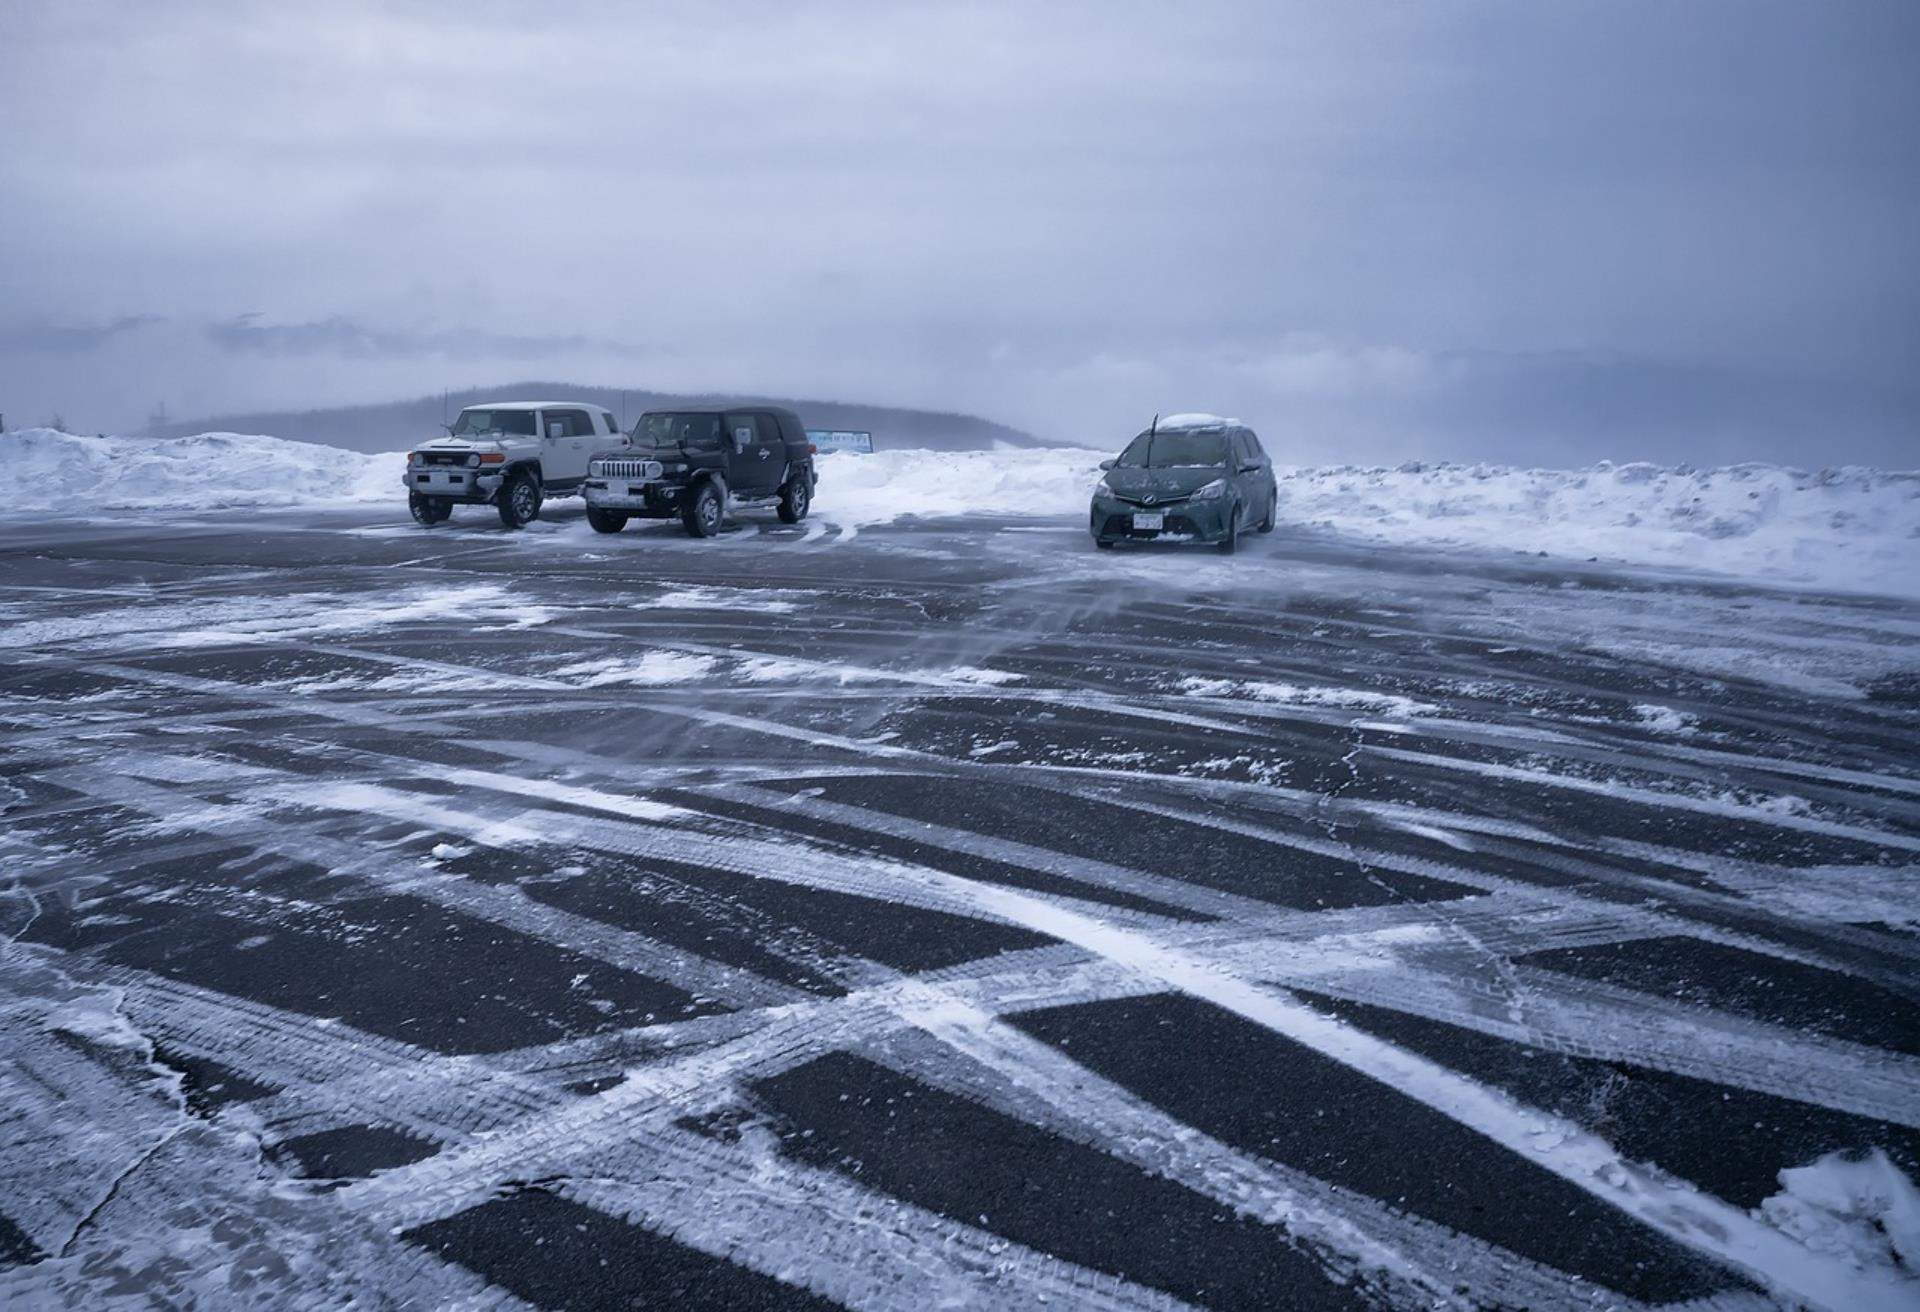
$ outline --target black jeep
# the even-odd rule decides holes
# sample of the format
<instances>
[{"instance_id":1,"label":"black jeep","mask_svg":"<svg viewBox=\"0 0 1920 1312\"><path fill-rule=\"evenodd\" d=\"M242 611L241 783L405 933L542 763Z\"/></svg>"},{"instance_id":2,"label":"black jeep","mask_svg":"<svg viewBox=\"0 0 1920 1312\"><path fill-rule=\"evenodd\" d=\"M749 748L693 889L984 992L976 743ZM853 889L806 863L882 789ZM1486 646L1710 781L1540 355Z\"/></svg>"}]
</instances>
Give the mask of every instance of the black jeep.
<instances>
[{"instance_id":1,"label":"black jeep","mask_svg":"<svg viewBox=\"0 0 1920 1312\"><path fill-rule=\"evenodd\" d=\"M643 413L634 428L627 448L599 453L589 463L584 489L591 528L604 533L618 532L631 517L663 518L679 515L689 533L699 538L714 535L731 506L774 504L782 522L797 523L807 515L817 481L813 450L798 415L782 407L750 406L688 409Z\"/></svg>"}]
</instances>

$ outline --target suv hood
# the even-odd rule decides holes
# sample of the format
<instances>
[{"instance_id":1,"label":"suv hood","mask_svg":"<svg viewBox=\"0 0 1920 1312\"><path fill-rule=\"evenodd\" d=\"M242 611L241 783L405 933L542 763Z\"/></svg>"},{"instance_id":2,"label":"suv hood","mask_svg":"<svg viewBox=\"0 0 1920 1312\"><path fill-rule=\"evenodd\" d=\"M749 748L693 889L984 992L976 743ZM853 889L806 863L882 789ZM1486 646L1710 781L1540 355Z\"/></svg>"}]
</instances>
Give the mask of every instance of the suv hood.
<instances>
[{"instance_id":1,"label":"suv hood","mask_svg":"<svg viewBox=\"0 0 1920 1312\"><path fill-rule=\"evenodd\" d=\"M1132 498L1150 495L1169 501L1183 499L1207 483L1227 477L1229 472L1225 466L1176 466L1153 468L1117 466L1104 474L1104 479L1116 494Z\"/></svg>"},{"instance_id":2,"label":"suv hood","mask_svg":"<svg viewBox=\"0 0 1920 1312\"><path fill-rule=\"evenodd\" d=\"M415 445L413 449L425 451L463 451L495 449L510 443L533 444L537 439L521 435L501 435L441 436Z\"/></svg>"}]
</instances>

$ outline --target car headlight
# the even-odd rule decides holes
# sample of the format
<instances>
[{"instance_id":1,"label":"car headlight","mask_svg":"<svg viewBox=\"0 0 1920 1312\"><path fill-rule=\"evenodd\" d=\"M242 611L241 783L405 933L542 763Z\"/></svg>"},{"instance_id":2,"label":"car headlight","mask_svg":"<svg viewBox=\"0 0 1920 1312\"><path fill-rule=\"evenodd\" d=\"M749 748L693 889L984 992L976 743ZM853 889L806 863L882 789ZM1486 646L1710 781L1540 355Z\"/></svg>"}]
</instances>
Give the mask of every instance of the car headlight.
<instances>
[{"instance_id":1,"label":"car headlight","mask_svg":"<svg viewBox=\"0 0 1920 1312\"><path fill-rule=\"evenodd\" d=\"M1093 496L1111 498L1115 495L1110 485L1105 479L1101 479L1093 489Z\"/></svg>"},{"instance_id":2,"label":"car headlight","mask_svg":"<svg viewBox=\"0 0 1920 1312\"><path fill-rule=\"evenodd\" d=\"M1208 483L1191 493L1189 499L1196 501L1218 499L1224 495L1226 490L1226 482L1223 478Z\"/></svg>"},{"instance_id":3,"label":"car headlight","mask_svg":"<svg viewBox=\"0 0 1920 1312\"><path fill-rule=\"evenodd\" d=\"M477 467L480 463L480 454L476 452L469 455L466 462L469 467Z\"/></svg>"}]
</instances>

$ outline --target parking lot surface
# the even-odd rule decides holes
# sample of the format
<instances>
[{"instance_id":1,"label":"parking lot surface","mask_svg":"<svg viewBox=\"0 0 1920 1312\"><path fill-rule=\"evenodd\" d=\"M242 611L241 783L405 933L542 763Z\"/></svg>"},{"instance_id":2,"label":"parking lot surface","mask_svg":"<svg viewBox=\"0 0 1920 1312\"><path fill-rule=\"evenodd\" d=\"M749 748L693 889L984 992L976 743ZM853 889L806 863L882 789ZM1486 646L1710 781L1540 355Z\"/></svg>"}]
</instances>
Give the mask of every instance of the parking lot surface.
<instances>
[{"instance_id":1,"label":"parking lot surface","mask_svg":"<svg viewBox=\"0 0 1920 1312\"><path fill-rule=\"evenodd\" d=\"M1542 560L1364 548L1282 528L1231 557L1173 549L1095 551L1079 523L969 519L869 528L753 517L707 543L656 524L601 538L565 503L520 535L477 516L425 531L396 511L5 523L0 548L0 1304L793 1307L1912 1306L1917 1286L1869 1201L1919 1175L1920 607Z\"/></svg>"}]
</instances>

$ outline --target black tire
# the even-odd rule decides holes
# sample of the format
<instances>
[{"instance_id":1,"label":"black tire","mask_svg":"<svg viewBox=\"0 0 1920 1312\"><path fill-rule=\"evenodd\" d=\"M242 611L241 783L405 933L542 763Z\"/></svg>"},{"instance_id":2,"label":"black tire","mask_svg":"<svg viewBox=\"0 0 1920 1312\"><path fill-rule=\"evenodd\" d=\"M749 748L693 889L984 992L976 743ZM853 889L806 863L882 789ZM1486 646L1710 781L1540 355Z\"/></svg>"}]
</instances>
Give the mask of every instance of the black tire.
<instances>
[{"instance_id":1,"label":"black tire","mask_svg":"<svg viewBox=\"0 0 1920 1312\"><path fill-rule=\"evenodd\" d=\"M724 514L724 504L718 487L711 481L704 481L689 494L682 511L683 523L688 534L697 538L711 537L718 531Z\"/></svg>"},{"instance_id":2,"label":"black tire","mask_svg":"<svg viewBox=\"0 0 1920 1312\"><path fill-rule=\"evenodd\" d=\"M629 517L626 512L615 510L602 510L589 506L586 515L590 527L597 533L610 534L620 532L626 524Z\"/></svg>"},{"instance_id":3,"label":"black tire","mask_svg":"<svg viewBox=\"0 0 1920 1312\"><path fill-rule=\"evenodd\" d=\"M1277 495L1270 499L1265 517L1257 527L1256 531L1262 534L1271 533L1275 526L1275 517L1277 510Z\"/></svg>"},{"instance_id":4,"label":"black tire","mask_svg":"<svg viewBox=\"0 0 1920 1312\"><path fill-rule=\"evenodd\" d=\"M1098 549L1112 549L1115 545L1114 541L1095 538L1095 544Z\"/></svg>"},{"instance_id":5,"label":"black tire","mask_svg":"<svg viewBox=\"0 0 1920 1312\"><path fill-rule=\"evenodd\" d=\"M505 528L518 530L537 519L541 508L542 494L538 479L530 473L520 472L509 477L497 495L496 504L500 519Z\"/></svg>"},{"instance_id":6,"label":"black tire","mask_svg":"<svg viewBox=\"0 0 1920 1312\"><path fill-rule=\"evenodd\" d=\"M782 488L777 510L779 520L789 524L798 523L806 517L810 508L811 494L811 477L805 470L794 477Z\"/></svg>"},{"instance_id":7,"label":"black tire","mask_svg":"<svg viewBox=\"0 0 1920 1312\"><path fill-rule=\"evenodd\" d=\"M447 498L432 497L416 492L410 492L408 501L410 514L420 525L429 527L448 520L452 512L451 502Z\"/></svg>"},{"instance_id":8,"label":"black tire","mask_svg":"<svg viewBox=\"0 0 1920 1312\"><path fill-rule=\"evenodd\" d=\"M1237 550L1240 512L1237 506L1229 511L1225 535L1217 545L1216 550L1223 555L1233 555Z\"/></svg>"}]
</instances>

